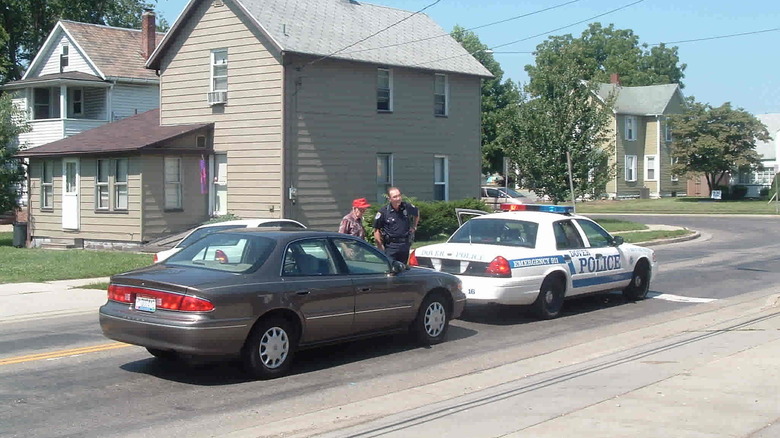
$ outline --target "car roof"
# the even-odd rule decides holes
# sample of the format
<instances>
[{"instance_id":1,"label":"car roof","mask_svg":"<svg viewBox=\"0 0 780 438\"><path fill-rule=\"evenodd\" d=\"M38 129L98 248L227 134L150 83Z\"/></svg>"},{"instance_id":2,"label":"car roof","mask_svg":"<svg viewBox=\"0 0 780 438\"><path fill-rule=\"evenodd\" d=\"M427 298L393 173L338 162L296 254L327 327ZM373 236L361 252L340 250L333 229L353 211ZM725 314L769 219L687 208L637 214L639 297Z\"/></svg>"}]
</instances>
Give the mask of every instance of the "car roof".
<instances>
[{"instance_id":1,"label":"car roof","mask_svg":"<svg viewBox=\"0 0 780 438\"><path fill-rule=\"evenodd\" d=\"M288 219L270 219L264 218L266 219L245 219L226 221L211 223L202 225L196 228L201 228L217 226L228 226L233 225L237 226L241 225L245 225L248 227L254 227L266 223L273 222L277 222L295 224L303 226L301 223L294 220Z\"/></svg>"},{"instance_id":2,"label":"car roof","mask_svg":"<svg viewBox=\"0 0 780 438\"><path fill-rule=\"evenodd\" d=\"M561 220L568 219L589 219L583 216L568 214L548 212L530 211L514 211L510 212L504 212L492 213L473 217L469 220L480 220L494 218L502 219L519 220L541 223L550 223Z\"/></svg>"}]
</instances>

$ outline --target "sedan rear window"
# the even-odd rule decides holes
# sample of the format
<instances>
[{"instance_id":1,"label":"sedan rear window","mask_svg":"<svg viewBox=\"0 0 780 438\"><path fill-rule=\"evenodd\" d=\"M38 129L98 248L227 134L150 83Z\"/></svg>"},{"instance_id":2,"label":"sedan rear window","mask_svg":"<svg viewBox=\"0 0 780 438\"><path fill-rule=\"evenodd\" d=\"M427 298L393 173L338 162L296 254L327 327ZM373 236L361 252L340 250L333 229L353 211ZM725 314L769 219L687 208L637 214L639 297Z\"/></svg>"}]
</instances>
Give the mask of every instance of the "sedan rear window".
<instances>
[{"instance_id":1,"label":"sedan rear window","mask_svg":"<svg viewBox=\"0 0 780 438\"><path fill-rule=\"evenodd\" d=\"M215 270L241 273L256 269L264 263L275 246L275 240L263 236L227 233L220 233L216 234L210 234L170 257L164 264L177 266L200 267Z\"/></svg>"},{"instance_id":2,"label":"sedan rear window","mask_svg":"<svg viewBox=\"0 0 780 438\"><path fill-rule=\"evenodd\" d=\"M212 226L199 228L194 231L182 240L177 246L181 248L187 247L196 241L210 234L229 229L245 228L248 226L239 224L239 225L234 224L232 225L226 225Z\"/></svg>"},{"instance_id":3,"label":"sedan rear window","mask_svg":"<svg viewBox=\"0 0 780 438\"><path fill-rule=\"evenodd\" d=\"M467 222L452 235L448 242L451 243L473 243L523 247L534 248L536 240L538 227L537 223L524 221L501 219L477 219L475 218Z\"/></svg>"}]
</instances>

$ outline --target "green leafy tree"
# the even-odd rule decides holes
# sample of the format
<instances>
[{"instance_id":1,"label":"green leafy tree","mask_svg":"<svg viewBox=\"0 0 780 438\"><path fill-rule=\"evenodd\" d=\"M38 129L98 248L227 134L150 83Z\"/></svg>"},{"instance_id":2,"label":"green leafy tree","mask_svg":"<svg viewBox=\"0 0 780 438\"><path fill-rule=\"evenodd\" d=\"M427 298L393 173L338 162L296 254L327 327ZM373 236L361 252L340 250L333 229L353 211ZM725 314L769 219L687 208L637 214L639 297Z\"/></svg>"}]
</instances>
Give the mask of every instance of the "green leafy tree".
<instances>
[{"instance_id":1,"label":"green leafy tree","mask_svg":"<svg viewBox=\"0 0 780 438\"><path fill-rule=\"evenodd\" d=\"M13 104L10 93L1 93L0 98L0 213L11 211L18 206L19 187L23 184L25 176L22 160L13 157L20 150L17 141L18 135L30 130L24 118L24 113Z\"/></svg>"},{"instance_id":2,"label":"green leafy tree","mask_svg":"<svg viewBox=\"0 0 780 438\"><path fill-rule=\"evenodd\" d=\"M512 119L516 117L520 95L517 85L510 79L503 80L504 72L486 45L481 42L475 33L467 30L460 26L455 26L450 35L458 42L493 74L494 78L482 80L481 90L482 162L482 170L484 174L503 173L503 161L506 144L503 140L507 137L501 133L507 129Z\"/></svg>"},{"instance_id":3,"label":"green leafy tree","mask_svg":"<svg viewBox=\"0 0 780 438\"><path fill-rule=\"evenodd\" d=\"M577 64L583 71L580 79L604 83L609 82L611 74L615 73L620 75L621 84L627 86L638 86L677 83L683 88L682 81L686 64L680 64L676 47L654 46L639 43L639 37L630 30L615 29L612 24L604 28L600 23L591 23L578 39L568 35L550 37L537 47L535 65L525 66L530 78L530 91L539 93L533 80L539 71L560 63Z\"/></svg>"},{"instance_id":4,"label":"green leafy tree","mask_svg":"<svg viewBox=\"0 0 780 438\"><path fill-rule=\"evenodd\" d=\"M507 140L512 145L508 149L508 155L517 166L524 187L534 190L538 195L548 195L555 204L571 197L568 175L567 152L571 158L573 183L575 196L591 195L596 196L601 194L614 170L609 164L609 158L615 151L606 133L611 113L608 106L597 102L594 97L595 84L582 81L582 66L561 62L536 70L532 82L534 93L524 99Z\"/></svg>"},{"instance_id":5,"label":"green leafy tree","mask_svg":"<svg viewBox=\"0 0 780 438\"><path fill-rule=\"evenodd\" d=\"M3 25L0 34L0 84L19 79L40 48L58 20L63 19L95 24L99 24L129 28L140 28L143 9L152 9L158 0L145 1L140 0L3 0L3 5L0 9L0 21ZM167 29L167 22L162 18L158 18L158 28Z\"/></svg>"},{"instance_id":6,"label":"green leafy tree","mask_svg":"<svg viewBox=\"0 0 780 438\"><path fill-rule=\"evenodd\" d=\"M694 101L696 100L689 96L685 113L670 116L670 123L674 140L672 144L672 156L676 162L671 171L676 175L689 174L705 174L709 189L713 190L720 180L730 172L742 168L756 169L760 164L760 158L755 149L757 141L771 141L770 136L765 125L742 108L733 109L729 101L718 107Z\"/></svg>"}]
</instances>

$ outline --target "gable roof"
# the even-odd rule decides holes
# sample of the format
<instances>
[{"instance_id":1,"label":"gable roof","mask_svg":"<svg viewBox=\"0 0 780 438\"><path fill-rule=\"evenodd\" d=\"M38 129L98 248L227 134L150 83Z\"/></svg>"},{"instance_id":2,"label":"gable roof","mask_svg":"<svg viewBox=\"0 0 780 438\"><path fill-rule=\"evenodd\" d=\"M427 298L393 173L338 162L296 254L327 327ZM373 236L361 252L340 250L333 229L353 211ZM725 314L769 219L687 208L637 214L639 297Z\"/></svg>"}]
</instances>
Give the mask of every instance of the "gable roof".
<instances>
[{"instance_id":1,"label":"gable roof","mask_svg":"<svg viewBox=\"0 0 780 438\"><path fill-rule=\"evenodd\" d=\"M256 23L258 29L269 38L279 51L318 56L327 56L339 51L330 58L385 65L467 74L485 77L493 77L491 73L433 20L424 14L349 0L223 0L227 3L234 4ZM202 0L190 0L185 8L150 58L147 65L154 68L159 64L161 55L171 43L185 22Z\"/></svg>"},{"instance_id":2,"label":"gable roof","mask_svg":"<svg viewBox=\"0 0 780 438\"><path fill-rule=\"evenodd\" d=\"M756 151L766 160L777 160L778 148L780 148L780 113L775 113L771 114L762 114L756 115L756 118L766 126L770 136L773 139L767 142L761 141L756 141Z\"/></svg>"},{"instance_id":3,"label":"gable roof","mask_svg":"<svg viewBox=\"0 0 780 438\"><path fill-rule=\"evenodd\" d=\"M57 23L26 72L22 79L29 79L28 75L38 70L41 65L47 61L42 54L48 53L51 46L57 43L61 33L67 34L87 61L97 72L102 79L117 78L158 80L155 71L145 68L145 59L142 53L142 30L121 28L63 20ZM158 44L163 38L165 33L156 32L156 40Z\"/></svg>"},{"instance_id":4,"label":"gable roof","mask_svg":"<svg viewBox=\"0 0 780 438\"><path fill-rule=\"evenodd\" d=\"M605 84L601 83L598 88L597 93L602 100L607 100L612 93L617 93L615 99L613 106L613 110L617 113L621 114L640 115L660 115L665 113L668 106L675 94L679 94L681 101L683 97L678 84L669 84L645 86L627 87L611 84Z\"/></svg>"},{"instance_id":5,"label":"gable roof","mask_svg":"<svg viewBox=\"0 0 780 438\"><path fill-rule=\"evenodd\" d=\"M162 146L166 142L187 134L200 130L213 129L213 123L159 126L159 109L154 109L116 122L105 124L69 137L36 147L20 151L16 156L25 157L70 156L143 151Z\"/></svg>"}]
</instances>

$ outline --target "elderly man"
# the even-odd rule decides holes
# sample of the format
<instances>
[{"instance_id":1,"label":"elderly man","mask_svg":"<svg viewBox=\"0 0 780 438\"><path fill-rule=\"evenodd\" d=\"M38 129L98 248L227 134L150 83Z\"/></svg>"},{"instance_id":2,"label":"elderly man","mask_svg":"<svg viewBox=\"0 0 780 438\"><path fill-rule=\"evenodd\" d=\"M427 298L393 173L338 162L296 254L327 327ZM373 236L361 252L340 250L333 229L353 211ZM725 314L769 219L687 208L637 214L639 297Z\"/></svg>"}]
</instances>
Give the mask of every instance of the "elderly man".
<instances>
[{"instance_id":1,"label":"elderly man","mask_svg":"<svg viewBox=\"0 0 780 438\"><path fill-rule=\"evenodd\" d=\"M390 187L388 191L389 204L382 207L375 216L374 225L374 236L377 247L385 252L387 257L407 264L413 235L419 222L419 211L413 204L402 201L401 191L396 187Z\"/></svg>"},{"instance_id":2,"label":"elderly man","mask_svg":"<svg viewBox=\"0 0 780 438\"><path fill-rule=\"evenodd\" d=\"M338 232L355 236L365 240L365 231L362 225L362 217L366 210L371 206L365 198L358 198L353 200L351 212L344 216L341 222Z\"/></svg>"}]
</instances>

